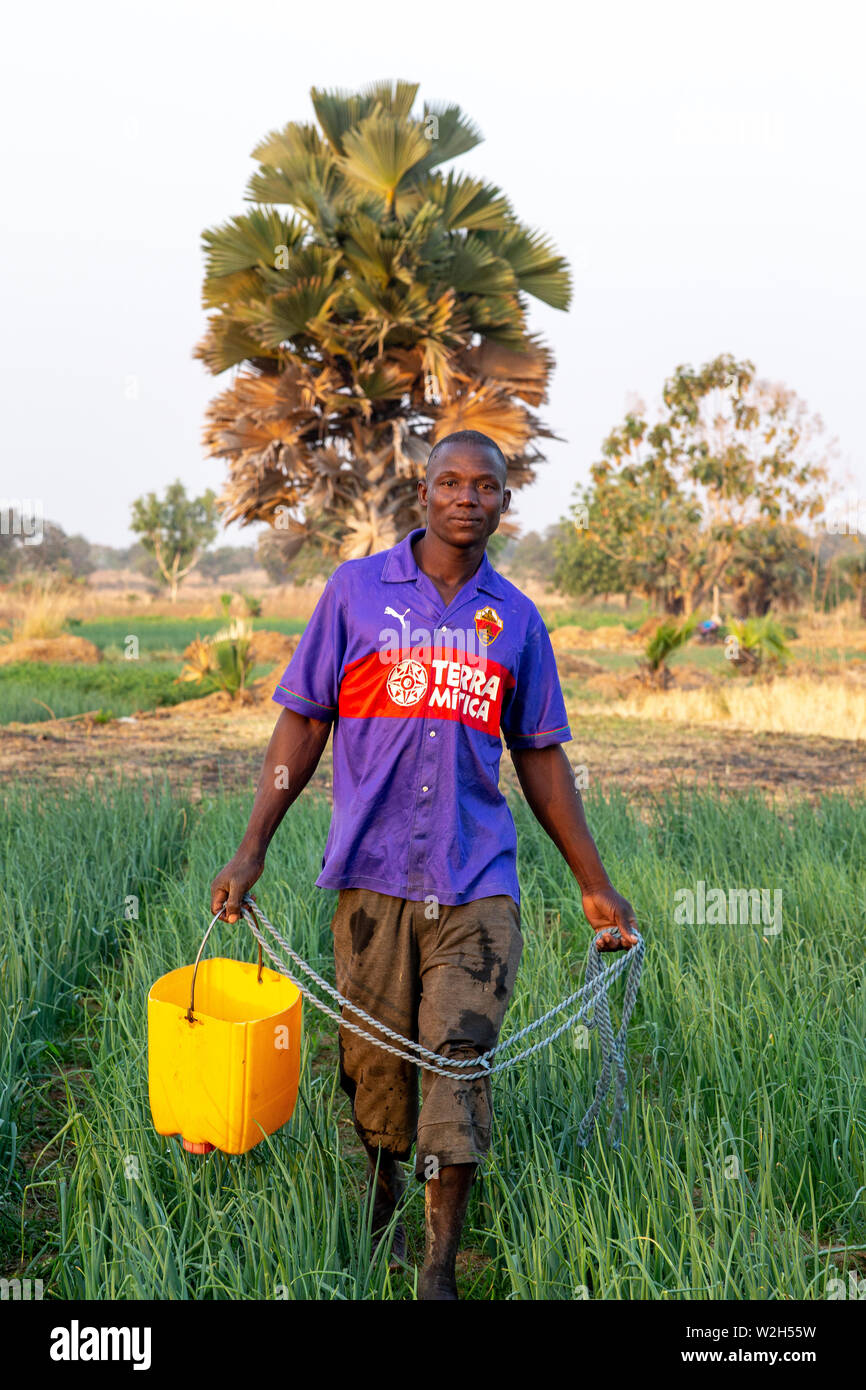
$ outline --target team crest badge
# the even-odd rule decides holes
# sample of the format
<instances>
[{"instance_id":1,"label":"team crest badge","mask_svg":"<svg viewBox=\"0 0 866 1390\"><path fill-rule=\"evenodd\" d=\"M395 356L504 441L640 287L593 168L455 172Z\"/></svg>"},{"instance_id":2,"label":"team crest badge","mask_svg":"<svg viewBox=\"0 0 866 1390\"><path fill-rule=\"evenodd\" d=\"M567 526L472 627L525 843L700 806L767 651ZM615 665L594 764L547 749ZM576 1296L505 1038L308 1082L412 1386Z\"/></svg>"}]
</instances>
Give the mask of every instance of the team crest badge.
<instances>
[{"instance_id":1,"label":"team crest badge","mask_svg":"<svg viewBox=\"0 0 866 1390\"><path fill-rule=\"evenodd\" d=\"M423 665L413 659L405 659L393 667L388 677L387 688L390 698L400 706L410 706L419 702L425 694L428 684L428 673Z\"/></svg>"},{"instance_id":2,"label":"team crest badge","mask_svg":"<svg viewBox=\"0 0 866 1390\"><path fill-rule=\"evenodd\" d=\"M475 613L474 619L480 642L485 646L490 645L501 633L504 625L496 610L490 606L486 606Z\"/></svg>"}]
</instances>

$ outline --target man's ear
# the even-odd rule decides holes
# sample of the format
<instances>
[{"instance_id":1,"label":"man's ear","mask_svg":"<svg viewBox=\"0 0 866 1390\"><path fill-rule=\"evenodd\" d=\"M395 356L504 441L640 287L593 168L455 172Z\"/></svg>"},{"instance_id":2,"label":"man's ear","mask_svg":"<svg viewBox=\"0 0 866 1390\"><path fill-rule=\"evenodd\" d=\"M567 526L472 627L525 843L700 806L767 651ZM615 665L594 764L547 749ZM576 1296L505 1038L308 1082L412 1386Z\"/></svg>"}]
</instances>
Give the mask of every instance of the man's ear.
<instances>
[{"instance_id":1,"label":"man's ear","mask_svg":"<svg viewBox=\"0 0 866 1390\"><path fill-rule=\"evenodd\" d=\"M510 489L505 489L503 495L503 504L501 508L501 512L506 512L509 508L512 494Z\"/></svg>"}]
</instances>

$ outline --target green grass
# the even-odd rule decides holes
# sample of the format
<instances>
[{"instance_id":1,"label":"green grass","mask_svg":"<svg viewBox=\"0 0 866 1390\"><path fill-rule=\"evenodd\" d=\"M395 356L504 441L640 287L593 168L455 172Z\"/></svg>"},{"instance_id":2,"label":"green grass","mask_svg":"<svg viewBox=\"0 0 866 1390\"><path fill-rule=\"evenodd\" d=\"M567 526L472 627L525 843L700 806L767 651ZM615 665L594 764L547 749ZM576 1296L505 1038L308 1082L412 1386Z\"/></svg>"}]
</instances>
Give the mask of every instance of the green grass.
<instances>
[{"instance_id":1,"label":"green grass","mask_svg":"<svg viewBox=\"0 0 866 1390\"><path fill-rule=\"evenodd\" d=\"M866 801L833 797L780 814L758 796L735 800L684 792L655 802L643 818L620 796L587 795L588 814L613 879L635 904L649 945L644 979L630 1034L630 1108L619 1155L597 1140L584 1152L573 1141L597 1074L598 1058L565 1037L535 1059L494 1079L494 1145L471 1203L464 1245L477 1253L461 1292L474 1299L574 1299L589 1285L594 1299L813 1298L866 1247L864 1114ZM57 1214L39 1242L32 1220L25 1223L27 1265L54 1298L412 1298L412 1283L368 1262L369 1236L359 1213L360 1162L346 1147L348 1105L337 1085L333 1028L306 1006L302 1096L290 1124L245 1156L197 1158L153 1132L147 1103L146 994L155 977L192 959L208 920L208 884L239 840L249 807L248 797L226 797L174 812L168 796L135 808L127 792L109 794L94 814L86 797L16 798L7 809L6 956L18 962L14 998L31 1008L33 974L67 998L102 960L89 1011L78 1010L76 1034L86 1076L55 1119L63 1138L30 1176ZM565 995L581 977L589 934L568 869L521 801L516 800L525 950L504 1037ZM280 829L257 896L304 957L331 975L329 922L335 896L313 887L328 822L328 806L307 797ZM784 930L773 938L750 926L679 926L674 920L675 893L702 878L709 886L782 888ZM214 952L252 958L249 931L221 925ZM422 1228L422 1188L411 1178L407 1221L416 1241ZM123 893L136 881L145 884L138 920L122 921ZM67 845L73 879L63 887L49 859Z\"/></svg>"},{"instance_id":2,"label":"green grass","mask_svg":"<svg viewBox=\"0 0 866 1390\"><path fill-rule=\"evenodd\" d=\"M71 628L71 632L92 642L103 650L114 649L122 651L127 637L134 634L138 639L141 655L163 652L181 653L197 636L205 637L214 634L226 625L227 620L221 617L177 618L131 613L127 616L83 622ZM251 622L254 629L263 629L291 634L301 633L306 625L302 619L256 618Z\"/></svg>"},{"instance_id":3,"label":"green grass","mask_svg":"<svg viewBox=\"0 0 866 1390\"><path fill-rule=\"evenodd\" d=\"M125 661L90 665L16 663L0 667L0 725L15 721L31 723L78 714L98 709L119 717L163 705L173 705L211 692L219 688L213 680L175 684L174 680L183 665L180 661L170 664Z\"/></svg>"},{"instance_id":4,"label":"green grass","mask_svg":"<svg viewBox=\"0 0 866 1390\"><path fill-rule=\"evenodd\" d=\"M47 1086L55 1079L55 1051L81 1012L83 996L99 987L99 964L117 959L119 943L127 934L127 912L144 912L166 876L172 881L179 869L179 850L186 813L182 800L161 790L121 787L102 797L80 792L47 798L19 791L7 792L0 810L0 857L5 869L0 881L0 1216L0 1251L5 1266L20 1223L12 1214L27 1175L21 1161Z\"/></svg>"},{"instance_id":5,"label":"green grass","mask_svg":"<svg viewBox=\"0 0 866 1390\"><path fill-rule=\"evenodd\" d=\"M184 663L118 660L89 665L34 663L16 663L0 667L0 726L13 722L34 723L99 710L113 718L163 706L171 706L212 693L220 687L212 675L199 682L174 683ZM251 681L273 669L266 663L255 666L247 680Z\"/></svg>"},{"instance_id":6,"label":"green grass","mask_svg":"<svg viewBox=\"0 0 866 1390\"><path fill-rule=\"evenodd\" d=\"M539 611L549 631L567 625L574 625L590 630L603 626L622 625L631 631L640 626L652 613L648 605L635 602L627 611L620 605L606 605L600 602L585 606L576 606L572 608L547 607L542 600L538 605Z\"/></svg>"}]
</instances>

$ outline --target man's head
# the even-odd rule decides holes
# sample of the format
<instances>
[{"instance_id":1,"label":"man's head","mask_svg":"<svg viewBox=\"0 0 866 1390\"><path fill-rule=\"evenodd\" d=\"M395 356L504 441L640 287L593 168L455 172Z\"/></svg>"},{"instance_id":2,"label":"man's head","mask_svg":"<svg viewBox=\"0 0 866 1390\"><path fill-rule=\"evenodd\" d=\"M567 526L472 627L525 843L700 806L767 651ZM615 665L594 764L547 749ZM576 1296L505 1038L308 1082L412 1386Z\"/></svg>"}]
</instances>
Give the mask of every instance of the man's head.
<instances>
[{"instance_id":1,"label":"man's head","mask_svg":"<svg viewBox=\"0 0 866 1390\"><path fill-rule=\"evenodd\" d=\"M500 448L491 438L476 430L463 430L448 435L436 444L429 455L424 482L418 484L420 503L427 508L427 528L441 539L455 546L470 547L486 540L498 527L501 513L509 508L511 493L507 486L507 464Z\"/></svg>"}]
</instances>

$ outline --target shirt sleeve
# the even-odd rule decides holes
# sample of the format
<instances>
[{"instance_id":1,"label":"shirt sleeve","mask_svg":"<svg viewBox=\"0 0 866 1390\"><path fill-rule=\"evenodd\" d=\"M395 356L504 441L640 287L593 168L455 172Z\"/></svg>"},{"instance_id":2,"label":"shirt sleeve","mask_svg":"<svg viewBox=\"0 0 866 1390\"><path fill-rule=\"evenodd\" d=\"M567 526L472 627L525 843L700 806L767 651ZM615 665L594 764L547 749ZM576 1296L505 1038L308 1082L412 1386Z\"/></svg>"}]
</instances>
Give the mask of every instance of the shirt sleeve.
<instances>
[{"instance_id":1,"label":"shirt sleeve","mask_svg":"<svg viewBox=\"0 0 866 1390\"><path fill-rule=\"evenodd\" d=\"M572 739L551 640L537 609L530 624L520 657L515 683L509 698L504 702L501 723L507 749L540 748L568 741Z\"/></svg>"},{"instance_id":2,"label":"shirt sleeve","mask_svg":"<svg viewBox=\"0 0 866 1390\"><path fill-rule=\"evenodd\" d=\"M291 710L322 721L335 721L338 711L340 676L346 650L347 634L344 611L335 572L329 579L294 653L272 697L274 701Z\"/></svg>"}]
</instances>

